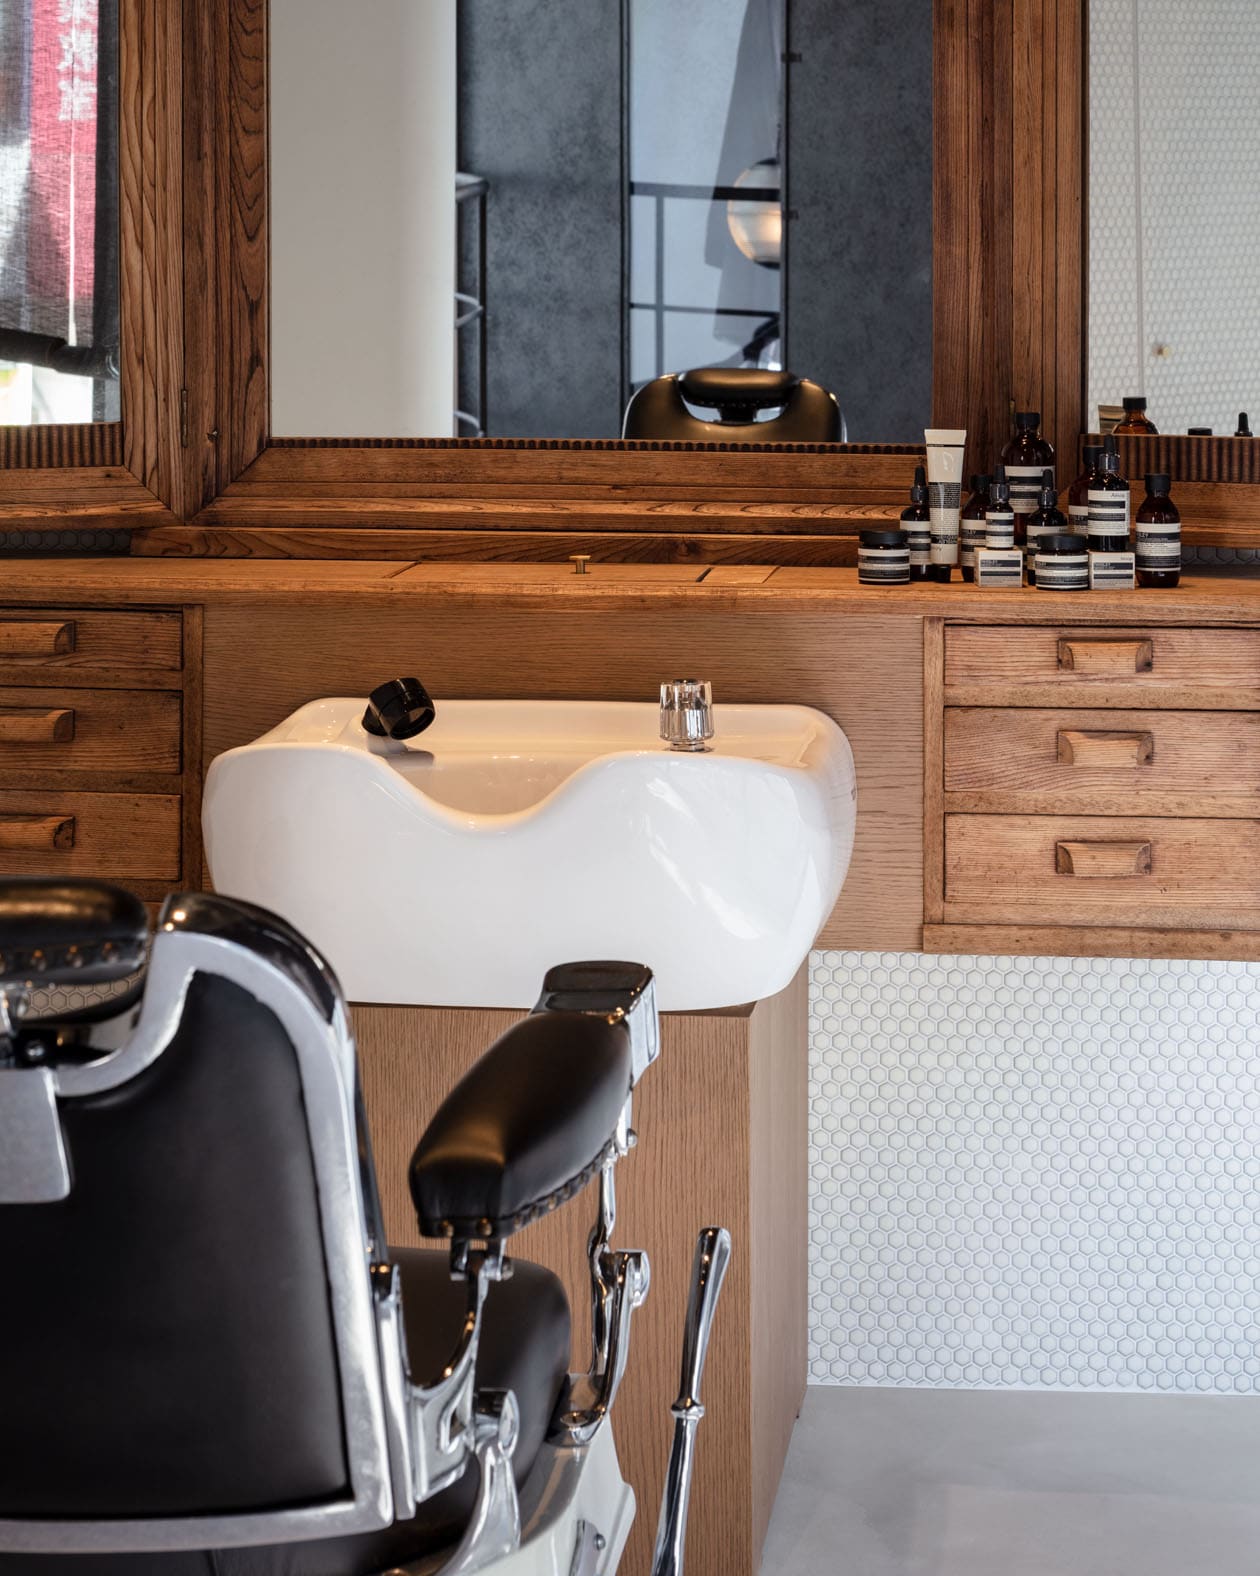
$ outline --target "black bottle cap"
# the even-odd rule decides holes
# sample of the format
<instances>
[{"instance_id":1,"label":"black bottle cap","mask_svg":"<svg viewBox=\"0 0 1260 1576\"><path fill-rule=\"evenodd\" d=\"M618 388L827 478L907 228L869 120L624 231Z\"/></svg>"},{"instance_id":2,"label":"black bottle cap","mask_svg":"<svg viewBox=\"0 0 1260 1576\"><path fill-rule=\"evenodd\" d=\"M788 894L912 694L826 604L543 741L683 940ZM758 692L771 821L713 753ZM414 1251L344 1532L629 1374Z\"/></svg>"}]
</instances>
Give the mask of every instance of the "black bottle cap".
<instances>
[{"instance_id":1,"label":"black bottle cap","mask_svg":"<svg viewBox=\"0 0 1260 1576\"><path fill-rule=\"evenodd\" d=\"M987 494L993 478L987 474L973 474L970 479L970 483L973 494Z\"/></svg>"},{"instance_id":2,"label":"black bottle cap","mask_svg":"<svg viewBox=\"0 0 1260 1576\"><path fill-rule=\"evenodd\" d=\"M989 490L990 505L1001 505L1009 502L1009 485L1005 477L1004 468L999 466L991 482Z\"/></svg>"},{"instance_id":3,"label":"black bottle cap","mask_svg":"<svg viewBox=\"0 0 1260 1576\"><path fill-rule=\"evenodd\" d=\"M1153 496L1168 496L1170 489L1170 475L1158 473L1146 474L1145 481L1147 492Z\"/></svg>"},{"instance_id":4,"label":"black bottle cap","mask_svg":"<svg viewBox=\"0 0 1260 1576\"><path fill-rule=\"evenodd\" d=\"M1040 427L1041 419L1040 411L1024 411L1015 413L1015 425L1017 430L1035 430Z\"/></svg>"},{"instance_id":5,"label":"black bottle cap","mask_svg":"<svg viewBox=\"0 0 1260 1576\"><path fill-rule=\"evenodd\" d=\"M1043 535L1038 542L1036 550L1040 553L1063 554L1084 554L1088 551L1085 539L1078 535L1067 533Z\"/></svg>"},{"instance_id":6,"label":"black bottle cap","mask_svg":"<svg viewBox=\"0 0 1260 1576\"><path fill-rule=\"evenodd\" d=\"M1084 458L1084 468L1086 472L1092 471L1096 468L1099 457L1103 451L1101 444L1085 445L1083 452Z\"/></svg>"},{"instance_id":7,"label":"black bottle cap","mask_svg":"<svg viewBox=\"0 0 1260 1576\"><path fill-rule=\"evenodd\" d=\"M908 546L909 536L906 531L897 529L871 529L862 529L859 534L860 544L865 547L878 547L903 548Z\"/></svg>"},{"instance_id":8,"label":"black bottle cap","mask_svg":"<svg viewBox=\"0 0 1260 1576\"><path fill-rule=\"evenodd\" d=\"M1122 402L1123 409L1127 412L1144 412L1147 407L1147 399L1143 396L1124 396Z\"/></svg>"},{"instance_id":9,"label":"black bottle cap","mask_svg":"<svg viewBox=\"0 0 1260 1576\"><path fill-rule=\"evenodd\" d=\"M421 682L412 676L388 681L371 691L362 721L363 730L374 736L400 740L412 737L423 731L435 720L436 712L434 704Z\"/></svg>"},{"instance_id":10,"label":"black bottle cap","mask_svg":"<svg viewBox=\"0 0 1260 1576\"><path fill-rule=\"evenodd\" d=\"M1240 411L1238 415L1237 427L1234 436L1253 436L1249 424L1247 411Z\"/></svg>"},{"instance_id":11,"label":"black bottle cap","mask_svg":"<svg viewBox=\"0 0 1260 1576\"><path fill-rule=\"evenodd\" d=\"M1054 484L1053 471L1049 469L1043 470L1039 501L1041 508L1051 508L1057 503L1057 494Z\"/></svg>"},{"instance_id":12,"label":"black bottle cap","mask_svg":"<svg viewBox=\"0 0 1260 1576\"><path fill-rule=\"evenodd\" d=\"M1103 450L1098 459L1098 468L1102 473L1119 475L1119 460L1116 440L1113 435L1109 434L1105 437Z\"/></svg>"},{"instance_id":13,"label":"black bottle cap","mask_svg":"<svg viewBox=\"0 0 1260 1576\"><path fill-rule=\"evenodd\" d=\"M1187 429L1187 435L1194 436L1213 436L1213 429L1210 427L1191 427Z\"/></svg>"},{"instance_id":14,"label":"black bottle cap","mask_svg":"<svg viewBox=\"0 0 1260 1576\"><path fill-rule=\"evenodd\" d=\"M927 501L927 488L925 466L915 466L914 480L910 493L910 500L912 504L921 504Z\"/></svg>"}]
</instances>

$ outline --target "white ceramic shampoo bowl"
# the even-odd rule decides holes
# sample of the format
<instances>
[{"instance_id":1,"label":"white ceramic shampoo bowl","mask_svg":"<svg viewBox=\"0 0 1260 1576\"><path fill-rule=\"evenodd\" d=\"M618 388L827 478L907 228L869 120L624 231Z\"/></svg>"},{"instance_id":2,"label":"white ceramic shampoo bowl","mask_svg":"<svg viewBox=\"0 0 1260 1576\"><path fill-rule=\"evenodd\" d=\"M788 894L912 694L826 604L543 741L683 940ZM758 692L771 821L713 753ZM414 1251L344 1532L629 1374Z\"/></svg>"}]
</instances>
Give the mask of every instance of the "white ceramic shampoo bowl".
<instances>
[{"instance_id":1,"label":"white ceramic shampoo bowl","mask_svg":"<svg viewBox=\"0 0 1260 1576\"><path fill-rule=\"evenodd\" d=\"M717 705L715 749L701 755L670 751L659 742L657 708L650 704L534 701L443 701L432 727L406 745L372 738L362 730L363 699L322 699L306 705L257 741L216 758L207 777L202 821L214 888L263 905L297 925L329 959L350 999L365 1002L502 1007L532 1006L547 967L578 958L619 957L647 963L655 973L660 1007L678 1011L731 1006L769 996L789 984L839 894L854 840L855 784L852 754L842 730L817 710L795 706Z\"/></svg>"}]
</instances>

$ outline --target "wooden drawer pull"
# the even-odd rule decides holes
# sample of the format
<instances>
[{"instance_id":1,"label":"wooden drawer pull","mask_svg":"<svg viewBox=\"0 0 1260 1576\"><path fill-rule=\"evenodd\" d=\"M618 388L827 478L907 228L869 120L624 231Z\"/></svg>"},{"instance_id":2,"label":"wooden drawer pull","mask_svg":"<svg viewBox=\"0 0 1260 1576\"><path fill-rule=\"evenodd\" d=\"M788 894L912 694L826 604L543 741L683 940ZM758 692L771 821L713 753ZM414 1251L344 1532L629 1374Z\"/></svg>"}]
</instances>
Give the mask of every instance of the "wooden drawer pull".
<instances>
[{"instance_id":1,"label":"wooden drawer pull","mask_svg":"<svg viewBox=\"0 0 1260 1576\"><path fill-rule=\"evenodd\" d=\"M1152 868L1152 850L1150 842L1132 841L1100 841L1096 842L1060 841L1055 846L1056 871L1060 874L1083 879L1123 879L1149 875Z\"/></svg>"},{"instance_id":2,"label":"wooden drawer pull","mask_svg":"<svg viewBox=\"0 0 1260 1576\"><path fill-rule=\"evenodd\" d=\"M1153 641L1149 638L1132 639L1060 637L1057 644L1059 669L1087 676L1120 678L1137 673L1151 672L1153 667Z\"/></svg>"},{"instance_id":3,"label":"wooden drawer pull","mask_svg":"<svg viewBox=\"0 0 1260 1576\"><path fill-rule=\"evenodd\" d=\"M73 741L75 728L75 714L72 709L0 708L0 744L32 744L67 743Z\"/></svg>"},{"instance_id":4,"label":"wooden drawer pull","mask_svg":"<svg viewBox=\"0 0 1260 1576\"><path fill-rule=\"evenodd\" d=\"M75 817L71 815L31 815L7 814L0 816L0 850L69 850L75 847Z\"/></svg>"},{"instance_id":5,"label":"wooden drawer pull","mask_svg":"<svg viewBox=\"0 0 1260 1576\"><path fill-rule=\"evenodd\" d=\"M65 655L75 650L76 626L74 620L50 622L23 621L0 621L0 656L22 656L43 657Z\"/></svg>"},{"instance_id":6,"label":"wooden drawer pull","mask_svg":"<svg viewBox=\"0 0 1260 1576\"><path fill-rule=\"evenodd\" d=\"M1057 759L1060 764L1084 767L1123 768L1151 765L1154 751L1154 736L1150 731L1121 731L1064 729L1057 732Z\"/></svg>"}]
</instances>

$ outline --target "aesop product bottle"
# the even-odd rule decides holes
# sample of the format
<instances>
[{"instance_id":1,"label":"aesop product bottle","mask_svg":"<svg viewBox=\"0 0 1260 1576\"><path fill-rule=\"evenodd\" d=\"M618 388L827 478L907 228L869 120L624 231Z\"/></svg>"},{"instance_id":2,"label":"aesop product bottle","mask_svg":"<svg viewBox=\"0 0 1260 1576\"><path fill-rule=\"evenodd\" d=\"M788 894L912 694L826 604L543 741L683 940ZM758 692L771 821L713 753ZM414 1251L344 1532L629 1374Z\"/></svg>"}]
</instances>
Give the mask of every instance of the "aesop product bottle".
<instances>
[{"instance_id":1,"label":"aesop product bottle","mask_svg":"<svg viewBox=\"0 0 1260 1576\"><path fill-rule=\"evenodd\" d=\"M1163 474L1148 474L1145 479L1147 494L1138 509L1135 519L1135 536L1137 581L1140 586L1152 588L1173 588L1179 584L1181 564L1181 516L1170 496L1170 477Z\"/></svg>"},{"instance_id":2,"label":"aesop product bottle","mask_svg":"<svg viewBox=\"0 0 1260 1576\"><path fill-rule=\"evenodd\" d=\"M1123 400L1123 418L1113 430L1116 435L1138 435L1145 436L1156 435L1158 430L1154 424L1146 415L1147 401L1144 396L1126 396Z\"/></svg>"},{"instance_id":3,"label":"aesop product bottle","mask_svg":"<svg viewBox=\"0 0 1260 1576\"><path fill-rule=\"evenodd\" d=\"M900 518L908 539L910 571L910 580L915 581L927 580L930 560L930 513L925 466L916 466L910 496L910 505L902 513Z\"/></svg>"},{"instance_id":4,"label":"aesop product bottle","mask_svg":"<svg viewBox=\"0 0 1260 1576\"><path fill-rule=\"evenodd\" d=\"M861 584L890 586L910 583L910 555L908 533L898 529L866 529L859 532L858 577Z\"/></svg>"},{"instance_id":5,"label":"aesop product bottle","mask_svg":"<svg viewBox=\"0 0 1260 1576\"><path fill-rule=\"evenodd\" d=\"M1088 552L1083 538L1075 533L1055 536L1043 536L1039 545L1036 569L1036 585L1038 589L1083 591L1089 589Z\"/></svg>"},{"instance_id":6,"label":"aesop product bottle","mask_svg":"<svg viewBox=\"0 0 1260 1576\"><path fill-rule=\"evenodd\" d=\"M1015 435L1002 451L1001 458L1010 487L1011 508L1018 515L1026 515L1035 511L1043 473L1046 468L1054 469L1055 457L1052 445L1040 435L1040 412L1028 411L1015 414Z\"/></svg>"},{"instance_id":7,"label":"aesop product bottle","mask_svg":"<svg viewBox=\"0 0 1260 1576\"><path fill-rule=\"evenodd\" d=\"M962 509L960 521L960 567L962 579L969 583L975 580L975 554L977 549L985 545L986 529L985 515L987 511L989 489L992 479L990 475L973 474L970 479L971 495Z\"/></svg>"},{"instance_id":8,"label":"aesop product bottle","mask_svg":"<svg viewBox=\"0 0 1260 1576\"><path fill-rule=\"evenodd\" d=\"M1102 451L1102 445L1086 445L1083 451L1084 470L1070 486L1067 493L1069 529L1084 536L1088 534L1088 493L1092 479L1098 472L1098 461Z\"/></svg>"},{"instance_id":9,"label":"aesop product bottle","mask_svg":"<svg viewBox=\"0 0 1260 1576\"><path fill-rule=\"evenodd\" d=\"M1039 508L1027 518L1025 550L1028 584L1035 585L1037 547L1043 536L1067 534L1070 530L1068 519L1058 507L1052 471L1048 469L1043 474L1043 484L1039 497Z\"/></svg>"},{"instance_id":10,"label":"aesop product bottle","mask_svg":"<svg viewBox=\"0 0 1260 1576\"><path fill-rule=\"evenodd\" d=\"M986 519L985 546L993 549L1012 548L1015 544L1015 516L1010 500L1009 486L1003 467L999 465L996 469L990 487Z\"/></svg>"},{"instance_id":11,"label":"aesop product bottle","mask_svg":"<svg viewBox=\"0 0 1260 1576\"><path fill-rule=\"evenodd\" d=\"M1129 521L1130 495L1128 482L1119 474L1119 460L1114 436L1108 435L1099 459L1099 471L1092 480L1088 493L1088 519L1089 549L1097 551L1122 552L1129 548Z\"/></svg>"}]
</instances>

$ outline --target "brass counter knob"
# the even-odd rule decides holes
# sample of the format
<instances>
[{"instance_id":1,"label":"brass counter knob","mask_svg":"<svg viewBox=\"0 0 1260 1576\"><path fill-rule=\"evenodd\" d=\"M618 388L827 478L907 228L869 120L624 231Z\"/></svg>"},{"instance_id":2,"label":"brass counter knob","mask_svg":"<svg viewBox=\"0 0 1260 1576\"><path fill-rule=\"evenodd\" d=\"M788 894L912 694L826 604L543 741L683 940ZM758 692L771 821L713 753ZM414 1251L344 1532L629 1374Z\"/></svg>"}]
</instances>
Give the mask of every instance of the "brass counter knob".
<instances>
[{"instance_id":1,"label":"brass counter knob","mask_svg":"<svg viewBox=\"0 0 1260 1576\"><path fill-rule=\"evenodd\" d=\"M587 565L590 560L591 554L574 554L570 556L570 561L574 563L574 574L583 575L587 573Z\"/></svg>"}]
</instances>

